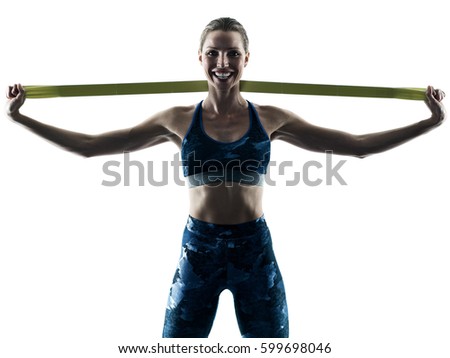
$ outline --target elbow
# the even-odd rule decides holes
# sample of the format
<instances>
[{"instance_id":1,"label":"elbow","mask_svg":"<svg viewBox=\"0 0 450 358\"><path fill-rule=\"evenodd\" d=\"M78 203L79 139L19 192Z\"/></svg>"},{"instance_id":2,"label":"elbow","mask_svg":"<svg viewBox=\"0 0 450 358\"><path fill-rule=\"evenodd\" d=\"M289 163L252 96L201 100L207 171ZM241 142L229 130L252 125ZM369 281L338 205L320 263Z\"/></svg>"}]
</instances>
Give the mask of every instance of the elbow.
<instances>
[{"instance_id":1,"label":"elbow","mask_svg":"<svg viewBox=\"0 0 450 358\"><path fill-rule=\"evenodd\" d=\"M357 155L356 153L351 156L358 159L363 159L368 157L371 154L358 153Z\"/></svg>"},{"instance_id":2,"label":"elbow","mask_svg":"<svg viewBox=\"0 0 450 358\"><path fill-rule=\"evenodd\" d=\"M66 148L68 151L74 154L84 158L90 158L95 156L98 155L94 152L85 148Z\"/></svg>"},{"instance_id":3,"label":"elbow","mask_svg":"<svg viewBox=\"0 0 450 358\"><path fill-rule=\"evenodd\" d=\"M370 145L370 143L365 135L358 135L354 137L355 144L354 142L354 157L359 159L363 159L366 158L371 155L377 153L377 151L374 147Z\"/></svg>"},{"instance_id":4,"label":"elbow","mask_svg":"<svg viewBox=\"0 0 450 358\"><path fill-rule=\"evenodd\" d=\"M72 149L71 151L80 156L84 158L90 158L99 155L96 144L95 136L89 135L84 138L84 139L80 141L79 145Z\"/></svg>"},{"instance_id":5,"label":"elbow","mask_svg":"<svg viewBox=\"0 0 450 358\"><path fill-rule=\"evenodd\" d=\"M338 142L333 151L337 154L344 155L360 159L364 159L371 155L382 152L384 149L383 147L369 139L366 135L350 135L352 136L347 136L345 141Z\"/></svg>"},{"instance_id":6,"label":"elbow","mask_svg":"<svg viewBox=\"0 0 450 358\"><path fill-rule=\"evenodd\" d=\"M126 145L126 141L121 138L115 138L110 136L100 135L88 135L80 141L79 145L77 145L74 151L83 157L88 158L105 155L122 153L126 151L131 151L133 148L128 149Z\"/></svg>"},{"instance_id":7,"label":"elbow","mask_svg":"<svg viewBox=\"0 0 450 358\"><path fill-rule=\"evenodd\" d=\"M355 136L354 139L352 154L355 158L362 159L363 159L369 156L375 152L368 146L368 143L364 135L358 135L360 136Z\"/></svg>"},{"instance_id":8,"label":"elbow","mask_svg":"<svg viewBox=\"0 0 450 358\"><path fill-rule=\"evenodd\" d=\"M94 153L86 151L79 151L75 152L75 153L84 158L90 158L96 156Z\"/></svg>"},{"instance_id":9,"label":"elbow","mask_svg":"<svg viewBox=\"0 0 450 358\"><path fill-rule=\"evenodd\" d=\"M354 155L354 157L359 159L363 159L369 156L371 154L356 154L358 155Z\"/></svg>"},{"instance_id":10,"label":"elbow","mask_svg":"<svg viewBox=\"0 0 450 358\"><path fill-rule=\"evenodd\" d=\"M355 158L362 159L366 158L372 154L374 154L369 151L365 150L358 150L354 155Z\"/></svg>"}]
</instances>

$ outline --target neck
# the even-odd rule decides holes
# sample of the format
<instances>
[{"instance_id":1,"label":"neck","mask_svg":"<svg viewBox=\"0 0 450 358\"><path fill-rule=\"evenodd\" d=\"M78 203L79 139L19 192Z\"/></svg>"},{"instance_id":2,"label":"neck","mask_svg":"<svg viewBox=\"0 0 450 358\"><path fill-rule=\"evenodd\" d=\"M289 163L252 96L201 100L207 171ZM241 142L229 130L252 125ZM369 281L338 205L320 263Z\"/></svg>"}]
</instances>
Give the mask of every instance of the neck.
<instances>
[{"instance_id":1,"label":"neck","mask_svg":"<svg viewBox=\"0 0 450 358\"><path fill-rule=\"evenodd\" d=\"M219 91L214 88L210 88L207 96L203 103L203 108L206 110L211 111L215 113L224 115L234 113L247 107L247 103L240 93L238 85L232 88L225 91Z\"/></svg>"}]
</instances>

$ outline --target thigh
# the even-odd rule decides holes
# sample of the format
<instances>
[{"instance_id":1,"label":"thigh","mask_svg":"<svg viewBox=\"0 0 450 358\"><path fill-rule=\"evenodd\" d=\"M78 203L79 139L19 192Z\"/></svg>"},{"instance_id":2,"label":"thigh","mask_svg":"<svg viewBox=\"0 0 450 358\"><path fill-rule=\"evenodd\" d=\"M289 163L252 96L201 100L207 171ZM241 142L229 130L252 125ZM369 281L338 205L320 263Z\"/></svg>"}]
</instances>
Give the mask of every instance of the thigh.
<instances>
[{"instance_id":1,"label":"thigh","mask_svg":"<svg viewBox=\"0 0 450 358\"><path fill-rule=\"evenodd\" d=\"M261 281L250 279L239 287L234 296L236 314L242 337L253 338L287 338L289 333L288 310L283 282L281 279L273 285L267 285L267 280Z\"/></svg>"},{"instance_id":2,"label":"thigh","mask_svg":"<svg viewBox=\"0 0 450 358\"><path fill-rule=\"evenodd\" d=\"M265 245L259 249L252 249L248 256L251 261L252 265L234 265L234 274L238 281L233 288L236 314L242 337L255 338L287 338L289 333L288 313L285 290L281 274L273 252L270 237L268 232L264 235L269 235L269 237L264 237Z\"/></svg>"},{"instance_id":3,"label":"thigh","mask_svg":"<svg viewBox=\"0 0 450 358\"><path fill-rule=\"evenodd\" d=\"M208 337L216 314L219 296L223 289L221 286L225 272L217 257L217 248L210 244L205 245L194 237L185 238L190 233L185 233L183 250L172 284L166 310L163 338L203 338Z\"/></svg>"},{"instance_id":4,"label":"thigh","mask_svg":"<svg viewBox=\"0 0 450 358\"><path fill-rule=\"evenodd\" d=\"M172 287L169 299L170 300L176 297L181 299L177 305L173 306L167 305L163 333L163 338L207 338L211 330L217 310L219 295L205 288L185 289L174 289Z\"/></svg>"}]
</instances>

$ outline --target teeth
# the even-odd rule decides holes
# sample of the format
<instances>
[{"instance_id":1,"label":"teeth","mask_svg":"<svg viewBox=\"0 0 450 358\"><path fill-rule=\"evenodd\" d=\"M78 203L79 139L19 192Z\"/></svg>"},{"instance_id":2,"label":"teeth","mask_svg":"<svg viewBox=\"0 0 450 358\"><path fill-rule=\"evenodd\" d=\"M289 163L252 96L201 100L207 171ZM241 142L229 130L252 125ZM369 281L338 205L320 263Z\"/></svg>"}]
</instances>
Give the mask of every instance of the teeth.
<instances>
[{"instance_id":1,"label":"teeth","mask_svg":"<svg viewBox=\"0 0 450 358\"><path fill-rule=\"evenodd\" d=\"M228 72L229 73L224 73L216 72L215 75L220 79L225 79L227 78L232 74Z\"/></svg>"}]
</instances>

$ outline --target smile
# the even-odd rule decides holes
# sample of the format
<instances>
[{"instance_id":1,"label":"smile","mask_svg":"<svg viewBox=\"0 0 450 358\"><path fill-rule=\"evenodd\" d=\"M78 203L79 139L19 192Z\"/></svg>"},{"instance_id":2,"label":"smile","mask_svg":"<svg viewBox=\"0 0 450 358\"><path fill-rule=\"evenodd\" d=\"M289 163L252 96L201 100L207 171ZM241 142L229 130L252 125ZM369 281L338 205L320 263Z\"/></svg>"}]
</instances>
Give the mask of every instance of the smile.
<instances>
[{"instance_id":1,"label":"smile","mask_svg":"<svg viewBox=\"0 0 450 358\"><path fill-rule=\"evenodd\" d=\"M226 79L231 76L232 73L230 72L214 72L214 75L220 79Z\"/></svg>"}]
</instances>

